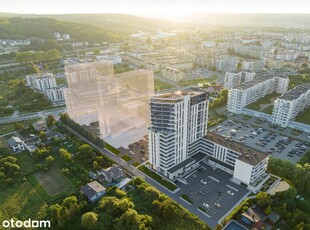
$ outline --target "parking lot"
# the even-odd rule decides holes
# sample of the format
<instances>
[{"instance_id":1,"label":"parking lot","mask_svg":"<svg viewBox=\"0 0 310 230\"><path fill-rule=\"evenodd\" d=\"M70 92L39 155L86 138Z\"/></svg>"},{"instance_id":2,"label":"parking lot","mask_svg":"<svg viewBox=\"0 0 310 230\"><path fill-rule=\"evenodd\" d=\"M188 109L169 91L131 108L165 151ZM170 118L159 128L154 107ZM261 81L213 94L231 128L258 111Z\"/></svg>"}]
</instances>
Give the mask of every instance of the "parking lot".
<instances>
[{"instance_id":1,"label":"parking lot","mask_svg":"<svg viewBox=\"0 0 310 230\"><path fill-rule=\"evenodd\" d=\"M203 168L201 168L193 174L186 178L188 185L181 184L179 183L180 190L178 193L179 197L184 194L188 196L193 202L190 208L196 210L200 207L205 209L205 221L209 226L214 227L221 218L249 191L245 187L241 186L235 184L230 181L231 175L221 170L217 169L213 169L209 166L203 163Z\"/></svg>"},{"instance_id":2,"label":"parking lot","mask_svg":"<svg viewBox=\"0 0 310 230\"><path fill-rule=\"evenodd\" d=\"M310 148L310 144L306 142L302 142L298 140L281 135L275 132L268 131L261 128L253 127L250 125L243 125L236 122L229 120L231 121L226 121L212 128L211 131L215 132L221 135L231 137L232 140L243 143L246 145L259 150L263 152L272 154L273 157L278 158L284 159L294 163L298 162L303 155Z\"/></svg>"}]
</instances>

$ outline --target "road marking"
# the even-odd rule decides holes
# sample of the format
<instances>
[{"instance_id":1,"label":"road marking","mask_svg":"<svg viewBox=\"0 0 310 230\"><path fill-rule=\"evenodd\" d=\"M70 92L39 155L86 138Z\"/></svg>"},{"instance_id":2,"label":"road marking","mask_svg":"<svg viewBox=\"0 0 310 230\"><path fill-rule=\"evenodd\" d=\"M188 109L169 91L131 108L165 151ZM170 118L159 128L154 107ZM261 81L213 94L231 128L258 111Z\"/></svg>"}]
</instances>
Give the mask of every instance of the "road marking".
<instances>
[{"instance_id":1,"label":"road marking","mask_svg":"<svg viewBox=\"0 0 310 230\"><path fill-rule=\"evenodd\" d=\"M229 185L225 185L231 189L236 191L237 193L239 190Z\"/></svg>"},{"instance_id":2,"label":"road marking","mask_svg":"<svg viewBox=\"0 0 310 230\"><path fill-rule=\"evenodd\" d=\"M211 176L208 176L208 178L212 179L212 180L217 182L217 183L221 182L219 180Z\"/></svg>"}]
</instances>

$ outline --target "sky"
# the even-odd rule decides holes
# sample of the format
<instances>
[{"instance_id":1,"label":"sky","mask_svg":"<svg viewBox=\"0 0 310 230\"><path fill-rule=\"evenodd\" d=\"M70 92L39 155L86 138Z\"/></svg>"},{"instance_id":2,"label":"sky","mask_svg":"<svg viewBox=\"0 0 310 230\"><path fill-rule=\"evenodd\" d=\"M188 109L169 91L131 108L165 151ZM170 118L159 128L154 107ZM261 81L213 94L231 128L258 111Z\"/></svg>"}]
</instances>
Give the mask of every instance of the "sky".
<instances>
[{"instance_id":1,"label":"sky","mask_svg":"<svg viewBox=\"0 0 310 230\"><path fill-rule=\"evenodd\" d=\"M130 14L160 18L172 17L184 14L188 14L210 12L250 13L305 13L310 14L310 0L126 0L44 0L0 0L0 12L20 13L27 14L48 14L81 13L119 13Z\"/></svg>"}]
</instances>

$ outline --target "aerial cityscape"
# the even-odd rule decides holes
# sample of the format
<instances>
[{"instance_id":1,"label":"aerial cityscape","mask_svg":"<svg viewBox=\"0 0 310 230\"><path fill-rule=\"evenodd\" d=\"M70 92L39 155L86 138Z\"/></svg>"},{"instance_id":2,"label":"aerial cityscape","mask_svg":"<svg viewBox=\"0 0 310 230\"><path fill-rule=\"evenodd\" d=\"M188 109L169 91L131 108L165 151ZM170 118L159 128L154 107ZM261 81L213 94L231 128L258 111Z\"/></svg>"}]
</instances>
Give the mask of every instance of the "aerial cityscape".
<instances>
[{"instance_id":1,"label":"aerial cityscape","mask_svg":"<svg viewBox=\"0 0 310 230\"><path fill-rule=\"evenodd\" d=\"M0 22L0 229L119 230L186 230L190 229L243 230L310 230L310 2L302 0L223 1L197 0L189 1L119 1L96 1L92 0L62 1L12 0L1 3Z\"/></svg>"}]
</instances>

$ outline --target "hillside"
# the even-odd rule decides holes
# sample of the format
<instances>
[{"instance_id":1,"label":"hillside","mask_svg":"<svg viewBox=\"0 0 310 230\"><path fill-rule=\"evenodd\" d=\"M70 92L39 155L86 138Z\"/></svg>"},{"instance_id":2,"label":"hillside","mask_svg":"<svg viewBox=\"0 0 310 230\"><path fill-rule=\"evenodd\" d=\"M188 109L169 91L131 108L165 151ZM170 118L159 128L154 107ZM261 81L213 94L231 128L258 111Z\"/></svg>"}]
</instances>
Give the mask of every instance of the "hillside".
<instances>
[{"instance_id":1,"label":"hillside","mask_svg":"<svg viewBox=\"0 0 310 230\"><path fill-rule=\"evenodd\" d=\"M36 37L48 39L54 39L54 32L66 33L70 34L72 40L76 40L81 41L81 40L92 41L116 41L121 39L123 36L113 31L96 26L59 20L50 18L39 17L33 18L29 18L13 17L11 18L1 18L0 23L0 39L23 39L32 37Z\"/></svg>"},{"instance_id":2,"label":"hillside","mask_svg":"<svg viewBox=\"0 0 310 230\"><path fill-rule=\"evenodd\" d=\"M120 33L124 34L128 34L137 32L141 30L146 31L150 31L155 30L159 27L161 27L169 22L161 20L140 17L132 15L120 14L62 14L52 15L54 14L46 15L25 14L1 13L0 11L0 17L11 17L34 18L52 18L58 20L70 21L70 22L87 24L100 27Z\"/></svg>"}]
</instances>

